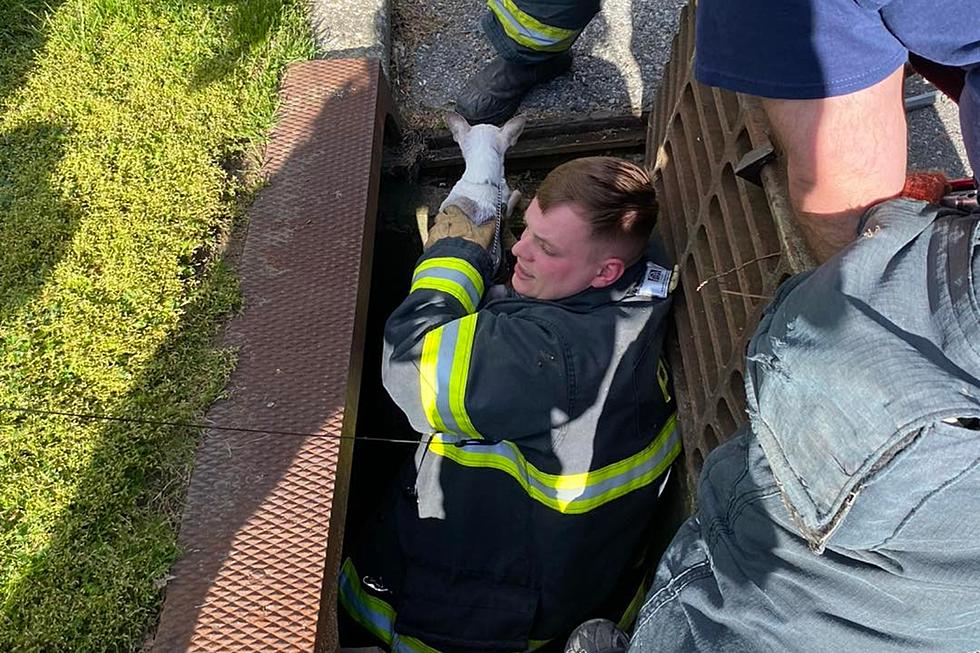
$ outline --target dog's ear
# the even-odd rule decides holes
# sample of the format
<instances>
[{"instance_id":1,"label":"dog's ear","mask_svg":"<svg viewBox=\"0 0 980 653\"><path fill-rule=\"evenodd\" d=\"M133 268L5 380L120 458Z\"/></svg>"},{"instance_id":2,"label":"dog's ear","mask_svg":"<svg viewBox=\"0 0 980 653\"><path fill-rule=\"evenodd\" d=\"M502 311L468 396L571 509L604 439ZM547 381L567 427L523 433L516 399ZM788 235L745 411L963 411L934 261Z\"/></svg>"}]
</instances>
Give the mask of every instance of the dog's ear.
<instances>
[{"instance_id":1,"label":"dog's ear","mask_svg":"<svg viewBox=\"0 0 980 653\"><path fill-rule=\"evenodd\" d=\"M500 145L505 149L509 148L514 145L526 126L526 118L523 116L516 116L507 121L500 129L500 133L498 137Z\"/></svg>"},{"instance_id":2,"label":"dog's ear","mask_svg":"<svg viewBox=\"0 0 980 653\"><path fill-rule=\"evenodd\" d=\"M471 127L463 117L457 113L452 111L448 111L445 116L445 120L452 134L454 139L457 143L461 143L463 139L469 131Z\"/></svg>"}]
</instances>

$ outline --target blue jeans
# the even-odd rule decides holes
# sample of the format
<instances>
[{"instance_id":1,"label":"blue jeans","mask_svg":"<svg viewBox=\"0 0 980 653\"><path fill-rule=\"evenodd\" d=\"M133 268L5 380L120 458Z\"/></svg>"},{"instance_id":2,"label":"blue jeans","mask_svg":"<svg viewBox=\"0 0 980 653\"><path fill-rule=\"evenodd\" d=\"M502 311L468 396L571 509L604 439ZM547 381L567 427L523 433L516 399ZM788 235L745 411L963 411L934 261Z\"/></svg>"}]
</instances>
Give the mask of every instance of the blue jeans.
<instances>
[{"instance_id":1,"label":"blue jeans","mask_svg":"<svg viewBox=\"0 0 980 653\"><path fill-rule=\"evenodd\" d=\"M748 651L965 652L980 649L980 409L980 213L969 216L899 199L871 209L857 241L818 269L789 279L779 290L749 345L745 377L751 422L707 458L698 487L699 512L682 527L659 564L652 589L640 613L630 652Z\"/></svg>"}]
</instances>

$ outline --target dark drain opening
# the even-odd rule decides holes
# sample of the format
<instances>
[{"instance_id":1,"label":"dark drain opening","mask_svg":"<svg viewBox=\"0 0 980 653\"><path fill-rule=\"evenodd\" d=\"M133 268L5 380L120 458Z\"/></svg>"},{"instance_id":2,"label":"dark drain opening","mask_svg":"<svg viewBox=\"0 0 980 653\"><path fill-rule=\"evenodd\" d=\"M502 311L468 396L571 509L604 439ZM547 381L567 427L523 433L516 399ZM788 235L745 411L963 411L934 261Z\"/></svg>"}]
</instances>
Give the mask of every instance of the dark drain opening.
<instances>
[{"instance_id":1,"label":"dark drain opening","mask_svg":"<svg viewBox=\"0 0 980 653\"><path fill-rule=\"evenodd\" d=\"M415 263L423 248L414 221L414 208L420 200L421 188L394 177L384 176L381 181L362 372L356 436L410 440L420 438L383 388L381 377L383 334L386 319L407 295ZM355 440L345 531L345 548L380 503L402 464L415 453L411 444Z\"/></svg>"}]
</instances>

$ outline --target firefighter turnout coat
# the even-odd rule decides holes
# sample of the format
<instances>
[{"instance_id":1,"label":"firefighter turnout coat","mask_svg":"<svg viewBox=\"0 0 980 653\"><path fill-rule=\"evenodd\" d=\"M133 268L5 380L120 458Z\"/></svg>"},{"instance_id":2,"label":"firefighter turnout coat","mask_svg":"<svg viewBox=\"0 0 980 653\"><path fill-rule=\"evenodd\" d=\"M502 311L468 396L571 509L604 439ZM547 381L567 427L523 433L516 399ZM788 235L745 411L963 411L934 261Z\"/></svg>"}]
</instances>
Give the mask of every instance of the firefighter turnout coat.
<instances>
[{"instance_id":1,"label":"firefighter turnout coat","mask_svg":"<svg viewBox=\"0 0 980 653\"><path fill-rule=\"evenodd\" d=\"M499 54L508 60L532 63L569 49L592 19L600 10L600 0L487 0L487 11L481 21L484 32Z\"/></svg>"},{"instance_id":2,"label":"firefighter turnout coat","mask_svg":"<svg viewBox=\"0 0 980 653\"><path fill-rule=\"evenodd\" d=\"M514 294L488 301L484 299L492 264L483 248L457 237L437 241L417 262L409 296L388 319L384 336L384 386L422 437L416 455L395 484L390 501L343 564L339 588L341 604L354 619L396 651L525 651L553 638L566 636L575 625L611 604L628 587L620 612L636 594L644 574L636 568L649 532L650 518L667 469L680 450L673 399L660 356L670 299L652 295L649 281L668 272L644 260L632 265L613 287L587 290L559 301L539 301Z\"/></svg>"}]
</instances>

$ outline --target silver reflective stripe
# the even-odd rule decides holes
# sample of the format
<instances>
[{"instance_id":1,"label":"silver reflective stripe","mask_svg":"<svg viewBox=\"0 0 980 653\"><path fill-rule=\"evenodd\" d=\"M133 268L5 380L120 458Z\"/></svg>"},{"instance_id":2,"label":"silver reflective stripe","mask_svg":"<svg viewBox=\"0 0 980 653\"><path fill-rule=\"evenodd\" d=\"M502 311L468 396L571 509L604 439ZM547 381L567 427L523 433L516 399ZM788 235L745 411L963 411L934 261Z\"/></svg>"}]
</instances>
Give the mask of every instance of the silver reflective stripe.
<instances>
[{"instance_id":1,"label":"silver reflective stripe","mask_svg":"<svg viewBox=\"0 0 980 653\"><path fill-rule=\"evenodd\" d=\"M519 21L500 0L490 0L497 16L508 23L511 29L506 32L516 31L522 36L538 45L546 47L556 45L566 40L553 38L532 30L519 22Z\"/></svg>"},{"instance_id":2,"label":"silver reflective stripe","mask_svg":"<svg viewBox=\"0 0 980 653\"><path fill-rule=\"evenodd\" d=\"M414 637L401 636L393 631L396 613L391 605L379 598L368 593L364 589L351 559L349 557L343 564L338 583L340 604L346 609L353 619L386 644L390 645L393 652L408 653L440 653Z\"/></svg>"},{"instance_id":3,"label":"silver reflective stripe","mask_svg":"<svg viewBox=\"0 0 980 653\"><path fill-rule=\"evenodd\" d=\"M460 271L445 267L429 267L429 268L417 271L413 277L412 283L413 289L418 282L424 279L437 279L449 282L462 288L470 299L470 306L463 305L469 313L479 304L481 297L480 293L467 275Z\"/></svg>"},{"instance_id":4,"label":"silver reflective stripe","mask_svg":"<svg viewBox=\"0 0 980 653\"><path fill-rule=\"evenodd\" d=\"M509 475L517 481L531 497L548 507L563 513L578 514L589 511L650 484L664 472L680 451L681 445L675 414L670 417L654 441L638 453L603 468L582 473L563 475L548 474L537 469L524 456L517 445L508 441L492 443L472 442L465 437L449 434L435 434L430 441L428 448L436 454L450 459L463 466L496 469Z\"/></svg>"},{"instance_id":5,"label":"silver reflective stripe","mask_svg":"<svg viewBox=\"0 0 980 653\"><path fill-rule=\"evenodd\" d=\"M452 373L459 332L459 321L453 321L443 325L436 368L437 383L436 406L439 414L447 430L456 433L464 433L457 421L450 405L450 397L454 388L451 384L453 380Z\"/></svg>"},{"instance_id":6,"label":"silver reflective stripe","mask_svg":"<svg viewBox=\"0 0 980 653\"><path fill-rule=\"evenodd\" d=\"M338 582L340 603L350 613L351 617L380 639L386 643L391 643L394 618L394 609L384 601L365 593L352 561L348 558L342 567Z\"/></svg>"}]
</instances>

